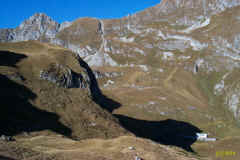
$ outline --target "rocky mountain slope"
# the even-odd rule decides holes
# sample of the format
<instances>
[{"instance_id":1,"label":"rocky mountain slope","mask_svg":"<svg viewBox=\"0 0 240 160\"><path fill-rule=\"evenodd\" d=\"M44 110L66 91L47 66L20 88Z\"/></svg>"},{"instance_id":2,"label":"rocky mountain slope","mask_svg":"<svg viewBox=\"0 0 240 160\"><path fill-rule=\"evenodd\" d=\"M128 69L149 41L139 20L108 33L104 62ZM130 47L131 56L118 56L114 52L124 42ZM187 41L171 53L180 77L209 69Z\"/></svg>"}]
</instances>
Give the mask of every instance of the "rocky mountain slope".
<instances>
[{"instance_id":1,"label":"rocky mountain slope","mask_svg":"<svg viewBox=\"0 0 240 160\"><path fill-rule=\"evenodd\" d=\"M182 65L185 70L192 70L195 74L201 67L205 73L216 72L222 72L216 83L214 93L223 90L222 80L220 78L227 74L226 72L231 72L239 67L238 61L240 57L239 56L239 8L240 1L236 0L227 1L207 0L201 1L167 0L162 2L158 5L141 12L120 19L112 20L102 20L90 18L81 18L71 23L67 22L59 24L44 14L36 14L25 21L16 29L0 29L0 42L14 42L32 40L38 40L62 46L71 50L79 55L91 66L101 66L105 65L112 66L119 66L136 65L146 69L145 65L149 65L149 67L158 67L162 61L171 61L171 63ZM239 99L235 92L227 93L225 103L233 112L237 119L239 116L239 108L235 105Z\"/></svg>"},{"instance_id":2,"label":"rocky mountain slope","mask_svg":"<svg viewBox=\"0 0 240 160\"><path fill-rule=\"evenodd\" d=\"M202 155L210 155L213 159L217 158L214 151L221 150L233 150L238 148L232 140L236 141L239 139L240 101L238 74L239 74L240 34L240 0L204 0L200 1L190 0L163 0L157 5L135 14L118 19L81 18L74 21L61 24L55 22L45 14L35 14L15 29L0 29L0 49L38 57L30 60L22 65L22 69L14 74L24 73L23 77L37 77L43 81L49 81L49 84L65 87L65 89L57 89L56 93L61 92L67 92L62 97L73 94L70 99L74 105L80 103L79 94L74 88L89 88L90 97L99 105L114 113L114 117L100 110L102 117L110 117L102 120L111 119L111 124L121 131L109 130L104 136L97 131L93 136L86 134L84 138L97 137L109 137L107 135L117 135L125 132L124 128L140 137L147 138L160 143L177 146L189 151L195 151ZM210 136L218 138L217 142L205 145L192 142L184 143L180 141L169 141L166 135L170 135L170 139L182 139L182 136L191 136L201 131L207 132ZM92 74L87 68L81 70L79 64L76 59L66 58L70 54L69 50L83 59L93 70L95 76L104 77L97 80L100 88L92 88L90 84L96 85L96 81L87 76ZM56 94L46 96L44 90L40 92L37 87L33 90L43 96L42 101L47 97L56 96ZM60 121L66 125L75 120L66 118ZM98 95L90 95L96 92L103 96L104 102ZM73 136L79 136L80 132L76 131ZM101 129L105 130L107 125L103 125ZM48 104L46 108L51 108L52 104ZM226 147L223 142L233 147ZM31 63L36 61L37 67ZM114 122L118 120L121 126ZM106 97L113 97L113 101ZM188 126L181 122L188 122ZM62 54L57 55L60 49ZM81 126L76 124L73 128ZM50 61L45 65L45 60ZM94 114L97 118L98 111ZM74 93L69 93L72 89ZM69 101L63 100L64 103Z\"/></svg>"},{"instance_id":3,"label":"rocky mountain slope","mask_svg":"<svg viewBox=\"0 0 240 160\"><path fill-rule=\"evenodd\" d=\"M94 137L109 138L115 137L127 133L118 123L111 114L106 111L112 107L115 102L103 96L97 86L96 79L92 79L93 72L89 69L88 65L79 58L75 59L70 51L61 48L37 42L22 42L13 44L0 44L1 50L11 50L9 51L0 51L1 61L1 96L3 107L1 114L1 134L8 135L15 135L24 132L31 132L48 130L62 134L69 137L73 137L77 139L82 139ZM14 62L13 66L9 63Z\"/></svg>"},{"instance_id":4,"label":"rocky mountain slope","mask_svg":"<svg viewBox=\"0 0 240 160\"><path fill-rule=\"evenodd\" d=\"M92 71L90 67L78 56L66 49L48 44L35 41L27 41L29 42L7 43L0 43L0 81L1 91L0 95L1 99L0 134L0 153L0 159L7 160L7 159L48 160L60 160L84 158L93 160L101 158L106 159L130 159L138 157L145 158L153 160L166 157L169 159L184 159L194 160L197 156L178 148L172 148L153 143L152 141L135 137L121 125L120 118L110 113L115 109L122 105L102 94L95 77L97 77L99 82L105 82L107 78L115 78L119 76L116 72L108 72Z\"/></svg>"}]
</instances>

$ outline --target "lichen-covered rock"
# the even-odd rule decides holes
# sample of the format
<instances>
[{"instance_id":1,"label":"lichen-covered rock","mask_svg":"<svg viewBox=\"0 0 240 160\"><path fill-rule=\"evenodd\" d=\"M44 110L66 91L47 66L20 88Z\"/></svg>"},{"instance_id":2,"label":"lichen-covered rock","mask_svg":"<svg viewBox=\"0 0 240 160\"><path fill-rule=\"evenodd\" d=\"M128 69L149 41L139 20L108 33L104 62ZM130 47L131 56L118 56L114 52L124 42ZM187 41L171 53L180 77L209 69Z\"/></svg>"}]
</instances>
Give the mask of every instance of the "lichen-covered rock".
<instances>
[{"instance_id":1,"label":"lichen-covered rock","mask_svg":"<svg viewBox=\"0 0 240 160\"><path fill-rule=\"evenodd\" d=\"M44 80L47 80L58 85L59 87L70 88L86 88L89 80L88 77L81 74L76 73L66 66L65 66L58 64L52 63L54 64L50 64L49 67L41 71L40 72L40 78Z\"/></svg>"}]
</instances>

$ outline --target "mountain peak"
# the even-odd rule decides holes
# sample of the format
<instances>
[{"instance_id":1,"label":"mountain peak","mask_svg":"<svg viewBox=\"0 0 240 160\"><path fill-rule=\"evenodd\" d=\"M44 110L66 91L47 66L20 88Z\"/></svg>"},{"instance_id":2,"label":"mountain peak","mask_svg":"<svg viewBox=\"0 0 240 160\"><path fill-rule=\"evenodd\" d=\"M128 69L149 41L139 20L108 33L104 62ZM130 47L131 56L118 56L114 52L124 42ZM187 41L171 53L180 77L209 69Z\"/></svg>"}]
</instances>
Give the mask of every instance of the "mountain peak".
<instances>
[{"instance_id":1,"label":"mountain peak","mask_svg":"<svg viewBox=\"0 0 240 160\"><path fill-rule=\"evenodd\" d=\"M34 40L38 39L43 35L45 35L50 38L54 37L57 32L58 28L59 28L59 24L53 20L48 16L44 13L36 13L28 19L21 23L19 27L15 30L15 38L13 38L17 41Z\"/></svg>"},{"instance_id":2,"label":"mountain peak","mask_svg":"<svg viewBox=\"0 0 240 160\"><path fill-rule=\"evenodd\" d=\"M50 17L44 13L39 12L32 15L34 16L31 17Z\"/></svg>"},{"instance_id":3,"label":"mountain peak","mask_svg":"<svg viewBox=\"0 0 240 160\"><path fill-rule=\"evenodd\" d=\"M36 13L28 19L21 23L22 24L18 27L21 29L25 27L34 26L42 27L45 26L55 26L59 24L53 20L52 19L52 18L48 16L44 13Z\"/></svg>"},{"instance_id":4,"label":"mountain peak","mask_svg":"<svg viewBox=\"0 0 240 160\"><path fill-rule=\"evenodd\" d=\"M53 21L51 17L48 16L44 13L36 13L28 19L24 21L21 25L28 24L34 25L35 24L41 25L44 24L57 24L57 22Z\"/></svg>"}]
</instances>

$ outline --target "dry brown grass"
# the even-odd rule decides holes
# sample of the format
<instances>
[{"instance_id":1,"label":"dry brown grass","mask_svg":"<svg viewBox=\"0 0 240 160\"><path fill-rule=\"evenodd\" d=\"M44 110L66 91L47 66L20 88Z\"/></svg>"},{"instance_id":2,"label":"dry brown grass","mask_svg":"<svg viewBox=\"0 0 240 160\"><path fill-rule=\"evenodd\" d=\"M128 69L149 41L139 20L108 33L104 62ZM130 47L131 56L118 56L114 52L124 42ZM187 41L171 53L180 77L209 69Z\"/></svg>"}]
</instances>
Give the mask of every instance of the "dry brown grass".
<instances>
[{"instance_id":1,"label":"dry brown grass","mask_svg":"<svg viewBox=\"0 0 240 160\"><path fill-rule=\"evenodd\" d=\"M117 159L121 160L130 159L134 159L136 155L144 159L151 160L193 160L197 158L193 155L179 149L174 149L154 143L148 140L132 137L127 136L121 137L114 139L109 140L95 139L84 140L79 142L75 141L69 140L59 137L39 136L41 137L35 137L31 139L21 139L19 142L29 149L30 146L33 150L40 151L52 155L58 155L65 158L66 160L82 158L81 159L95 160L100 158L103 159ZM134 147L134 150L130 150L129 147Z\"/></svg>"},{"instance_id":2,"label":"dry brown grass","mask_svg":"<svg viewBox=\"0 0 240 160\"><path fill-rule=\"evenodd\" d=\"M99 107L89 98L86 91L78 89L68 89L59 88L54 85L44 81L39 80L39 71L53 62L62 64L68 66L78 73L81 70L76 61L67 50L54 46L32 41L33 42L25 42L9 44L1 44L0 49L9 50L13 52L25 54L28 57L17 63L17 67L12 70L9 68L0 67L2 69L21 73L26 80L23 84L38 96L30 103L42 110L56 114L60 117L59 121L71 129L73 137L78 139L99 138L114 138L119 136L129 134L118 123L116 119L110 114ZM82 156L88 159L106 158L115 159L129 159L134 158L135 152L132 152L127 149L130 146L136 146L138 155L146 159L159 159L159 157L163 159L175 159L176 155L180 159L185 159L188 154L184 152L183 156L178 149L172 149L154 143L150 141L131 137L124 137L106 141L98 139L89 140L77 142L69 139L58 136L50 130L37 131L30 134L33 139L24 138L20 135L16 137L21 146L28 149L32 149L37 152L50 154L59 156L63 155L67 158L76 159ZM147 86L154 83L144 80L149 80L148 74L143 72L138 68L107 68L102 67L101 71L124 71L126 75L115 79L119 82L116 89L103 91L108 95L121 103L124 106L115 112L117 113L128 114L137 118L153 120L159 120L163 118L156 115L152 117L151 114L144 114L145 110L137 110L130 108L131 104L139 104L147 102L150 100L155 100L153 94L160 95L167 91L168 86L160 86L160 88L147 89L146 91L140 92L135 89L121 87L122 85L130 83L136 83L140 85ZM172 78L176 75L174 74L169 78L165 77L168 81L167 83L172 85ZM98 124L94 127L88 126L92 122Z\"/></svg>"},{"instance_id":3,"label":"dry brown grass","mask_svg":"<svg viewBox=\"0 0 240 160\"><path fill-rule=\"evenodd\" d=\"M159 121L169 119L182 120L193 124L214 136L220 137L236 135L239 130L234 127L232 120L227 115L222 107L212 92L213 83L219 75L213 75L209 77L204 72L202 76L196 76L189 72L182 69L185 66L193 66L197 58L207 56L210 51L196 52L189 48L184 54L177 51L172 51L177 55L190 55L193 57L186 62L178 60L171 62L164 62L155 54L160 51L156 49L146 49L142 46L142 42L146 41L153 44L157 43L152 37L153 35L142 38L135 34L136 42L130 44L126 44L114 39L117 34L113 32L107 35L106 39L111 40L115 48L127 51L122 55L110 54L118 63L125 64L126 62L138 64L145 64L150 66L150 73L142 72L139 68L102 67L97 69L103 71L115 71L124 72L124 76L114 79L116 85L106 88L102 88L105 94L122 104L120 108L114 111L114 113L120 114L139 119L154 121ZM74 120L82 122L78 125L70 127L76 129L75 135L86 138L92 138L97 135L101 137L106 137L100 133L107 128L104 127L99 130L92 130L85 132L81 132L89 127L81 127L91 121L96 121L95 115L97 117L99 112L95 107L97 106L89 100L82 91L57 89L53 86L48 84L36 84L30 85L34 92L39 93L39 87L42 87L46 94L42 95L34 102L40 107L52 112L56 112L62 116L61 121L67 124ZM31 81L35 81L33 77L38 77L39 71L52 62L56 62L70 66L74 71L79 71L79 67L75 60L67 55L68 51L59 47L35 42L22 42L13 44L1 44L0 49L6 49L11 51L28 55L29 57L18 64L20 73L27 77L31 77ZM60 39L69 40L74 44L88 45L98 49L102 40L97 32L99 22L95 19L85 18L77 20L71 27L65 29L58 35ZM229 27L233 27L231 34L234 35L238 28L234 27L237 22L232 19L234 14L238 14L238 7L232 11L228 11L222 15L216 16L212 18L211 24L206 27L202 30L197 30L190 35L199 40L208 42L211 37L229 30ZM172 26L166 22L148 24L144 27L150 27L158 29L162 29L166 28L170 29L169 33L176 33L175 30L185 28L185 26ZM67 109L57 109L51 106L59 104L57 102L47 104L46 106L42 106L42 101L46 102L49 97L55 97L72 104L63 103ZM84 109L89 107L97 113L91 115L87 114L83 115L79 119L79 114L73 114L79 112L80 108ZM128 48L141 48L148 53L147 57L141 56L134 53ZM120 20L105 20L105 27L110 28L114 25L119 26ZM213 152L209 153L205 144L203 148L196 146L196 152L205 155L209 154L213 155ZM171 14L179 17L169 15L170 22L182 17L183 12L173 13ZM81 153L86 159L90 157L96 158L93 154L101 153L104 151L91 153ZM216 143L209 145L221 149L225 149L224 143ZM90 148L106 142L92 142L93 144L85 144ZM204 32L210 29L208 37L199 36L203 30ZM164 68L164 73L155 72L155 68ZM100 123L105 123L105 118L96 119ZM131 87L132 83L143 88L143 89ZM155 7L147 11L154 15ZM146 12L142 12L137 15L143 18ZM116 153L116 158L121 158L122 154ZM218 124L223 124L223 128L217 129ZM112 135L117 135L118 130L112 131ZM79 31L79 36L70 35ZM156 102L156 105L148 105L149 102ZM124 36L133 36L127 32ZM15 72L13 68L7 72ZM161 116L161 112L169 113ZM231 77L230 83L236 77ZM188 108L194 106L194 111ZM211 32L213 28L216 32ZM75 153L77 158L79 153ZM3 67L1 69L7 71ZM228 144L232 144L229 140ZM199 14L195 11L194 14ZM227 16L227 19L222 18ZM111 135L106 136L111 138ZM187 14L192 11L184 13ZM134 57L125 56L130 55ZM79 107L80 102L82 106ZM60 92L65 94L59 94Z\"/></svg>"},{"instance_id":4,"label":"dry brown grass","mask_svg":"<svg viewBox=\"0 0 240 160\"><path fill-rule=\"evenodd\" d=\"M98 32L98 26L99 22L97 19L89 18L82 18L77 20L69 27L60 32L57 36L60 39L70 42L71 44L75 44L79 45L83 47L87 45L97 47L95 48L100 48L101 40L101 36Z\"/></svg>"},{"instance_id":5,"label":"dry brown grass","mask_svg":"<svg viewBox=\"0 0 240 160\"><path fill-rule=\"evenodd\" d=\"M79 88L68 89L60 88L46 81L40 80L39 76L41 71L51 64L56 63L67 66L77 73L83 72L83 69L79 65L77 60L72 55L73 53L67 50L58 47L33 41L29 42L24 42L8 44L0 44L0 50L9 50L16 53L21 53L27 57L16 64L17 68L0 67L1 74L6 74L6 72L18 72L27 80L22 83L38 96L31 102L33 106L39 109L56 114L60 117L59 122L70 128L72 132L71 136L78 139L95 138L97 137L102 138L112 138L127 133L117 122L117 120L109 113L96 104L90 97L87 89L77 89ZM53 133L49 127L49 131L45 131L48 133ZM96 124L96 126L91 126L92 122Z\"/></svg>"}]
</instances>

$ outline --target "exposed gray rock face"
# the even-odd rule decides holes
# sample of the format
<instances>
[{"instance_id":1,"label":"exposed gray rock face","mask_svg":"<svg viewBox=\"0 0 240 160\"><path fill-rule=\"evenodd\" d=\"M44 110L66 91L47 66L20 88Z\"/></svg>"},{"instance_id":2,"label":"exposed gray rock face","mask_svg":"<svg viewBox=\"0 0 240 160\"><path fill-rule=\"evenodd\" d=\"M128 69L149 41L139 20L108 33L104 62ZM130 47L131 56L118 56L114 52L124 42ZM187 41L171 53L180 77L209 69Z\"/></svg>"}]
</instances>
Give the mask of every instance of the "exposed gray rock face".
<instances>
[{"instance_id":1,"label":"exposed gray rock face","mask_svg":"<svg viewBox=\"0 0 240 160\"><path fill-rule=\"evenodd\" d=\"M71 50L76 53L82 57L85 57L85 60L88 61L89 65L94 66L99 66L106 65L115 66L118 64L107 54L103 52L108 51L110 50L107 47L107 40L105 40L104 35L105 35L104 28L104 24L100 19L99 22L99 31L98 31L102 38L102 42L101 46L99 50L93 49L90 50L85 48L80 47L79 45L73 44L68 41L57 38L56 35L63 30L68 27L72 25L72 23L70 22L65 22L61 24L58 23L54 21L49 17L45 14L41 13L37 13L29 18L29 19L20 24L20 26L15 29L0 29L0 42L15 42L33 40L38 40L46 42L49 42L53 44L62 46ZM80 27L79 32L80 33L71 33L75 38L79 34L83 32Z\"/></svg>"},{"instance_id":2,"label":"exposed gray rock face","mask_svg":"<svg viewBox=\"0 0 240 160\"><path fill-rule=\"evenodd\" d=\"M159 7L162 9L165 9L161 12L169 13L176 9L181 8L198 8L196 7L202 8L202 13L203 11L204 15L209 14L220 12L228 8L230 8L236 6L240 4L240 1L238 0L213 0L215 1L209 0L196 1L194 0L164 0Z\"/></svg>"},{"instance_id":3,"label":"exposed gray rock face","mask_svg":"<svg viewBox=\"0 0 240 160\"><path fill-rule=\"evenodd\" d=\"M98 50L91 49L90 47L86 47L89 49L81 49L76 47L72 45L70 45L73 51L75 50L75 53L78 53L79 56L84 57L85 57L84 60L85 61L87 62L89 66L97 66L97 67L106 65L109 66L116 66L118 65L117 62L112 59L106 52L111 50L107 48L107 41L105 38L105 29L104 22L101 20L100 19L98 23L98 27L97 31L99 35L100 33L101 38L101 42L100 47Z\"/></svg>"},{"instance_id":4,"label":"exposed gray rock face","mask_svg":"<svg viewBox=\"0 0 240 160\"><path fill-rule=\"evenodd\" d=\"M64 41L60 39L56 38L57 39L50 39L50 43L56 45L62 46L66 48L66 44L65 41ZM72 50L72 49L71 48L71 50Z\"/></svg>"},{"instance_id":5,"label":"exposed gray rock face","mask_svg":"<svg viewBox=\"0 0 240 160\"><path fill-rule=\"evenodd\" d=\"M97 78L102 78L105 76L118 76L119 74L114 72L105 74L103 74L97 71L93 72L86 62L85 62L81 59L79 55L75 54L76 58L79 64L80 70L81 68L81 73L76 73L69 68L65 66L57 64L52 64L48 67L40 72L40 79L49 81L59 86L59 87L72 88L86 88L89 94L93 100L104 108L111 112L112 112L115 106L113 106L109 105L109 101L110 102L114 105L108 98L104 96L99 88L97 80Z\"/></svg>"},{"instance_id":6,"label":"exposed gray rock face","mask_svg":"<svg viewBox=\"0 0 240 160\"><path fill-rule=\"evenodd\" d=\"M96 79L100 79L105 77L106 76L102 73L98 71L93 71L94 76L95 74Z\"/></svg>"},{"instance_id":7,"label":"exposed gray rock face","mask_svg":"<svg viewBox=\"0 0 240 160\"><path fill-rule=\"evenodd\" d=\"M57 64L51 64L48 68L41 71L40 74L40 79L49 81L56 84L60 87L69 88L86 88L89 82L88 76L80 74L78 74L74 72L69 68L65 66Z\"/></svg>"},{"instance_id":8,"label":"exposed gray rock face","mask_svg":"<svg viewBox=\"0 0 240 160\"><path fill-rule=\"evenodd\" d=\"M223 11L228 8L232 8L232 7L240 5L240 1L238 0L217 0L213 3L209 2L208 4L209 10L213 12L215 14L220 12ZM207 8L206 9L207 11Z\"/></svg>"},{"instance_id":9,"label":"exposed gray rock face","mask_svg":"<svg viewBox=\"0 0 240 160\"><path fill-rule=\"evenodd\" d=\"M97 51L95 54L87 56L88 57L84 58L84 62L85 61L91 66L99 66L97 67L105 65L110 66L118 66L117 62L112 59L108 54L100 52Z\"/></svg>"},{"instance_id":10,"label":"exposed gray rock face","mask_svg":"<svg viewBox=\"0 0 240 160\"><path fill-rule=\"evenodd\" d=\"M59 24L46 15L42 13L38 13L34 15L27 20L22 23L16 30L16 36L14 41L21 41L32 40L36 40L40 38L40 36L44 36L43 35L47 38L54 38L57 32L58 32Z\"/></svg>"},{"instance_id":11,"label":"exposed gray rock face","mask_svg":"<svg viewBox=\"0 0 240 160\"><path fill-rule=\"evenodd\" d=\"M151 8L144 11L144 13L142 12L137 13L131 16L133 26L138 26L136 25L140 23L140 24L144 23L153 22L167 21L173 23L173 25L180 25L189 26L193 25L199 21L201 19L205 17L209 17L230 8L240 5L240 0L202 0L198 1L194 0L162 0L161 3Z\"/></svg>"},{"instance_id":12,"label":"exposed gray rock face","mask_svg":"<svg viewBox=\"0 0 240 160\"><path fill-rule=\"evenodd\" d=\"M53 21L51 18L46 15L42 13L37 13L29 18L29 19L20 24L20 26L15 29L8 29L0 30L0 34L2 38L0 40L2 42L14 42L23 41L34 40L38 40L42 37L47 38L47 39L54 38L58 31L60 26L57 22Z\"/></svg>"},{"instance_id":13,"label":"exposed gray rock face","mask_svg":"<svg viewBox=\"0 0 240 160\"><path fill-rule=\"evenodd\" d=\"M0 42L15 42L33 40L45 40L49 41L55 39L57 33L68 27L73 23L69 22L64 22L60 24L52 20L50 17L43 13L36 13L28 19L21 23L20 26L14 29L0 29ZM61 43L55 43L61 45L63 44Z\"/></svg>"},{"instance_id":14,"label":"exposed gray rock face","mask_svg":"<svg viewBox=\"0 0 240 160\"><path fill-rule=\"evenodd\" d=\"M240 120L240 106L239 108L240 99L239 88L236 89L228 92L225 99L225 103L229 109L233 114L236 119L239 120Z\"/></svg>"},{"instance_id":15,"label":"exposed gray rock face","mask_svg":"<svg viewBox=\"0 0 240 160\"><path fill-rule=\"evenodd\" d=\"M14 29L0 29L0 42L6 42L13 41L15 37L15 34Z\"/></svg>"},{"instance_id":16,"label":"exposed gray rock face","mask_svg":"<svg viewBox=\"0 0 240 160\"><path fill-rule=\"evenodd\" d=\"M62 23L61 22L59 29L58 30L59 32L68 27L72 25L72 23L67 21Z\"/></svg>"},{"instance_id":17,"label":"exposed gray rock face","mask_svg":"<svg viewBox=\"0 0 240 160\"><path fill-rule=\"evenodd\" d=\"M222 96L224 97L224 101L225 107L227 107L233 114L235 119L240 120L240 84L237 82L240 80L236 79L236 78L232 72L227 72L229 73L224 74L220 81L215 85L214 90L214 94L217 96ZM233 75L234 79L234 81L233 83L229 83L229 79L231 80Z\"/></svg>"},{"instance_id":18,"label":"exposed gray rock face","mask_svg":"<svg viewBox=\"0 0 240 160\"><path fill-rule=\"evenodd\" d=\"M89 55L90 53L91 55L91 51L90 51L85 48L81 48L81 47L77 45L71 44L68 43L65 47L66 48L67 48L74 52L75 53L76 53L82 57L85 57Z\"/></svg>"}]
</instances>

